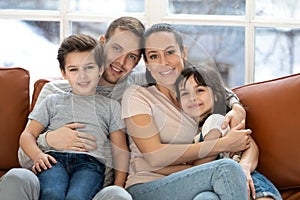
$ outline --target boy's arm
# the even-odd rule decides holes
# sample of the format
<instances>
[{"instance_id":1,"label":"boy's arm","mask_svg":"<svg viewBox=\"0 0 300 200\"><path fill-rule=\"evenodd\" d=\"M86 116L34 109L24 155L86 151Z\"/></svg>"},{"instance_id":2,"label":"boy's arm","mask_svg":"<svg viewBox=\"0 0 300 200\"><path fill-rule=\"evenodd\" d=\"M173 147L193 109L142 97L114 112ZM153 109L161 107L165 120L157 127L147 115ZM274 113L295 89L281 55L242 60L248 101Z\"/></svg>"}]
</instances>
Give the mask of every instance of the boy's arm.
<instances>
[{"instance_id":1,"label":"boy's arm","mask_svg":"<svg viewBox=\"0 0 300 200\"><path fill-rule=\"evenodd\" d=\"M129 151L127 143L126 136L125 132L121 130L118 130L111 133L110 132L110 136L113 158L113 164L115 172L115 178L114 185L118 185L119 186L124 187L126 180L128 171L129 163Z\"/></svg>"},{"instance_id":2,"label":"boy's arm","mask_svg":"<svg viewBox=\"0 0 300 200\"><path fill-rule=\"evenodd\" d=\"M52 168L51 167L50 161L56 164L56 160L52 157L46 154L44 154L42 150L38 147L36 143L36 139L40 133L44 130L45 127L40 123L34 120L31 120L20 136L20 141L19 139L20 146L29 158L34 161L34 165L31 169L36 173L38 172L36 171L41 171L41 168L45 170L48 168Z\"/></svg>"},{"instance_id":3,"label":"boy's arm","mask_svg":"<svg viewBox=\"0 0 300 200\"><path fill-rule=\"evenodd\" d=\"M71 88L69 84L66 80L54 80L56 81L51 81L45 84L40 93L36 102L35 106L40 104L48 95L53 94L57 94L64 93L70 91ZM48 132L45 132L40 135L39 136L37 142L40 148L47 150L51 149L46 140L46 136Z\"/></svg>"}]
</instances>

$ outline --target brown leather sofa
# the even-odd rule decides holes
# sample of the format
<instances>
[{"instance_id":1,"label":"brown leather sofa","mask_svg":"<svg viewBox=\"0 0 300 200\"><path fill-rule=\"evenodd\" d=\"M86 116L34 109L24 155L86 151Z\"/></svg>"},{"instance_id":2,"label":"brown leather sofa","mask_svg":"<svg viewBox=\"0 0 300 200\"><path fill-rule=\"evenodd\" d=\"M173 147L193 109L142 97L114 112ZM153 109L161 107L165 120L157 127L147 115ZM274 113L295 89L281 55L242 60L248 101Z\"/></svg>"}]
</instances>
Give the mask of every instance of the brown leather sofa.
<instances>
[{"instance_id":1,"label":"brown leather sofa","mask_svg":"<svg viewBox=\"0 0 300 200\"><path fill-rule=\"evenodd\" d=\"M246 126L253 131L252 135L260 149L259 164L257 170L269 178L278 187L284 200L300 200L300 74L293 75L263 82L246 85L233 89L239 97L247 112ZM29 94L29 83L30 77L28 71L20 68L0 68L0 90L1 94L0 101L0 132L1 136L0 145L0 176L13 167L19 167L17 159L17 152L19 136L26 124L28 114L33 107L40 91L44 84L50 80L45 79L41 79L35 82L31 105Z\"/></svg>"}]
</instances>

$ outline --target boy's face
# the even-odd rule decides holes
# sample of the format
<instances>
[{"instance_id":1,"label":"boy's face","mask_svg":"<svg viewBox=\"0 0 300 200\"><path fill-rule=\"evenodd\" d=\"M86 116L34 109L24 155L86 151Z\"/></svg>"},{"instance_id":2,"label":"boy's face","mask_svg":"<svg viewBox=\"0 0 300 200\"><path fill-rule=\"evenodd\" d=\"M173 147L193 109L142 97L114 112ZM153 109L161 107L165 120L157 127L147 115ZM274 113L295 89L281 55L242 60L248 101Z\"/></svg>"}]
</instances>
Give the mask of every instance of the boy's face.
<instances>
[{"instance_id":1,"label":"boy's face","mask_svg":"<svg viewBox=\"0 0 300 200\"><path fill-rule=\"evenodd\" d=\"M124 30L117 28L113 33L110 39L105 43L104 48L104 66L105 70L100 80L100 84L109 85L114 85L121 79L127 76L138 63L140 59L141 54L140 47L140 38L136 35L130 31Z\"/></svg>"},{"instance_id":2,"label":"boy's face","mask_svg":"<svg viewBox=\"0 0 300 200\"><path fill-rule=\"evenodd\" d=\"M180 100L181 106L184 112L190 116L200 121L209 114L210 114L213 108L214 104L214 99L213 92L210 87L198 85L193 76L191 76L185 83L185 79L179 83Z\"/></svg>"},{"instance_id":3,"label":"boy's face","mask_svg":"<svg viewBox=\"0 0 300 200\"><path fill-rule=\"evenodd\" d=\"M84 52L72 52L67 54L65 58L65 72L61 71L64 78L68 80L72 88L72 91L74 94L86 96L93 95L96 93L96 88L98 84L99 80L99 78L102 74L103 68L99 69L98 66L95 61L93 53L92 54L89 50Z\"/></svg>"}]
</instances>

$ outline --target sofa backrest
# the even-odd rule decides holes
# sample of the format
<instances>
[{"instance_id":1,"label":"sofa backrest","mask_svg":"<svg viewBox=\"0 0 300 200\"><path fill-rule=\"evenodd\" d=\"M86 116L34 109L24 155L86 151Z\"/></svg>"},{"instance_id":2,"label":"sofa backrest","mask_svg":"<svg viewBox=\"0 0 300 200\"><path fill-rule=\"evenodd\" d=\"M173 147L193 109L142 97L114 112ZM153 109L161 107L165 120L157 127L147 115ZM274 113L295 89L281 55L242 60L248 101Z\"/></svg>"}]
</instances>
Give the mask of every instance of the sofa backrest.
<instances>
[{"instance_id":1,"label":"sofa backrest","mask_svg":"<svg viewBox=\"0 0 300 200\"><path fill-rule=\"evenodd\" d=\"M0 176L6 171L13 167L19 167L17 156L17 152L19 141L19 137L21 133L25 127L27 122L27 117L29 113L30 104L29 91L29 79L30 81L29 73L27 70L20 68L0 68L0 90L1 94L0 103L0 135L2 139L0 139L0 145L1 149L0 154Z\"/></svg>"},{"instance_id":2,"label":"sofa backrest","mask_svg":"<svg viewBox=\"0 0 300 200\"><path fill-rule=\"evenodd\" d=\"M263 82L250 84L233 89L233 90L239 97L247 112L246 126L253 131L252 135L257 143L260 150L258 170L260 172L270 179L279 189L296 188L300 188L300 114L300 74L297 74Z\"/></svg>"}]
</instances>

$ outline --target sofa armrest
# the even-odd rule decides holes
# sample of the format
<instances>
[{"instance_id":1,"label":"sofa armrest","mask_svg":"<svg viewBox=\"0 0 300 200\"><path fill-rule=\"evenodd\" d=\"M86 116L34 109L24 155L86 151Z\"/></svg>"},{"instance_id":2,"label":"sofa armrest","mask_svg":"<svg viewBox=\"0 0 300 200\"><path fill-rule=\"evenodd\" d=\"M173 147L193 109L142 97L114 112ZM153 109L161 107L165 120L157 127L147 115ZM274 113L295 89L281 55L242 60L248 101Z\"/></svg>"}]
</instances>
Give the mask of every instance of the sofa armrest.
<instances>
[{"instance_id":1,"label":"sofa armrest","mask_svg":"<svg viewBox=\"0 0 300 200\"><path fill-rule=\"evenodd\" d=\"M19 167L17 156L17 152L19 144L19 137L21 133L24 129L26 125L27 121L27 117L29 113L30 102L29 93L29 83L30 77L28 71L22 68L0 68L0 89L1 93L0 104L0 132L1 136L0 145L1 149L0 154L0 173L2 174L7 171L11 168L15 167Z\"/></svg>"}]
</instances>

